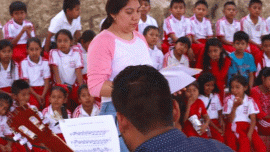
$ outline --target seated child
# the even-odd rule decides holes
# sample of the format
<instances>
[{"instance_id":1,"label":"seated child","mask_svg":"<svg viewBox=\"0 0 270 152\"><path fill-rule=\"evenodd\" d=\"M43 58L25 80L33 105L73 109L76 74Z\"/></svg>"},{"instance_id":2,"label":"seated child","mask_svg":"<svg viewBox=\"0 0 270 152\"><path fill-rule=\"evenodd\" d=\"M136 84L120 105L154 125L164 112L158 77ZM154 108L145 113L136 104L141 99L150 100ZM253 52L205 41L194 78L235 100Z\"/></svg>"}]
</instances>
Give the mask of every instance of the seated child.
<instances>
[{"instance_id":1,"label":"seated child","mask_svg":"<svg viewBox=\"0 0 270 152\"><path fill-rule=\"evenodd\" d=\"M19 63L27 56L26 48L26 44L28 39L35 36L34 28L33 24L29 21L25 20L27 13L27 9L26 4L20 1L14 1L16 2L12 2L9 8L10 15L12 16L12 19L5 24L3 28L3 34L5 39L10 39L14 47L13 48L13 57L12 55L13 60Z\"/></svg>"},{"instance_id":2,"label":"seated child","mask_svg":"<svg viewBox=\"0 0 270 152\"><path fill-rule=\"evenodd\" d=\"M141 20L140 18L138 26L138 30L142 35L144 31L147 26L153 26L158 27L157 21L152 17L149 15L147 14L150 12L151 8L150 4L150 0L140 0L141 8L140 6L141 12Z\"/></svg>"},{"instance_id":3,"label":"seated child","mask_svg":"<svg viewBox=\"0 0 270 152\"><path fill-rule=\"evenodd\" d=\"M241 27L240 26L240 22L235 19L236 13L237 15L237 10L236 5L233 1L229 1L224 4L224 8L223 13L224 13L224 17L223 17L217 21L216 26L216 34L219 39L223 44L223 48L230 53L235 51L235 49L233 46L233 37L235 32L240 31Z\"/></svg>"},{"instance_id":4,"label":"seated child","mask_svg":"<svg viewBox=\"0 0 270 152\"><path fill-rule=\"evenodd\" d=\"M189 67L189 60L187 56L186 55L187 52L190 48L191 44L190 40L186 37L182 37L178 39L175 44L174 50L170 50L172 51L166 53L164 59L163 68L167 67L168 66L178 65L180 64Z\"/></svg>"},{"instance_id":5,"label":"seated child","mask_svg":"<svg viewBox=\"0 0 270 152\"><path fill-rule=\"evenodd\" d=\"M29 83L31 87L30 89L31 93L30 104L35 106L39 108L39 110L42 110L44 106L46 107L49 105L48 100L46 97L48 97L48 91L50 86L49 82L51 77L50 71L49 64L48 60L42 57L41 56L42 49L40 40L37 38L30 38L27 43L27 48L28 56L22 61L20 66L21 70L21 79L23 79Z\"/></svg>"},{"instance_id":6,"label":"seated child","mask_svg":"<svg viewBox=\"0 0 270 152\"><path fill-rule=\"evenodd\" d=\"M259 63L257 65L257 69L256 76L258 76L258 75L262 68L263 69L265 67L270 67L270 34L263 36L262 37L262 51L265 52L261 55L260 59L261 59Z\"/></svg>"},{"instance_id":7,"label":"seated child","mask_svg":"<svg viewBox=\"0 0 270 152\"><path fill-rule=\"evenodd\" d=\"M96 99L90 95L88 89L87 85L85 84L83 84L83 85L79 87L78 92L79 102L82 104L75 109L73 113L72 118L86 117L95 116L99 115L100 109L98 105L97 106L98 102L94 100Z\"/></svg>"},{"instance_id":8,"label":"seated child","mask_svg":"<svg viewBox=\"0 0 270 152\"><path fill-rule=\"evenodd\" d=\"M269 29L270 31L270 17L268 17L266 21L267 23L268 30L270 33Z\"/></svg>"},{"instance_id":9,"label":"seated child","mask_svg":"<svg viewBox=\"0 0 270 152\"><path fill-rule=\"evenodd\" d=\"M225 114L228 119L230 123L232 123L231 131L234 132L237 138L238 142L238 147L235 141L234 145L230 145L232 149L237 151L240 152L250 152L251 150L251 146L252 144L254 151L266 152L266 147L263 142L261 138L259 136L255 128L256 124L256 114L260 113L259 112L259 109L257 105L252 98L248 96L249 90L249 84L246 78L240 75L235 75L231 80L229 85L230 87L230 91L231 95L227 97L224 101L224 105L223 114Z\"/></svg>"},{"instance_id":10,"label":"seated child","mask_svg":"<svg viewBox=\"0 0 270 152\"><path fill-rule=\"evenodd\" d=\"M252 87L253 87L254 81L254 72L256 72L256 68L253 56L250 54L245 52L246 49L248 45L249 37L246 33L242 31L239 31L234 34L234 46L236 50L236 51L230 54L230 55L232 62L230 69L229 67L228 76L228 85L233 75L238 74L239 74L245 77L249 82L249 86Z\"/></svg>"},{"instance_id":11,"label":"seated child","mask_svg":"<svg viewBox=\"0 0 270 152\"><path fill-rule=\"evenodd\" d=\"M145 37L149 47L149 51L150 55L151 58L153 63L153 67L159 70L162 68L164 56L162 52L158 49L156 45L157 45L158 38L159 32L158 28L154 26L147 26L144 31L143 34Z\"/></svg>"}]
</instances>

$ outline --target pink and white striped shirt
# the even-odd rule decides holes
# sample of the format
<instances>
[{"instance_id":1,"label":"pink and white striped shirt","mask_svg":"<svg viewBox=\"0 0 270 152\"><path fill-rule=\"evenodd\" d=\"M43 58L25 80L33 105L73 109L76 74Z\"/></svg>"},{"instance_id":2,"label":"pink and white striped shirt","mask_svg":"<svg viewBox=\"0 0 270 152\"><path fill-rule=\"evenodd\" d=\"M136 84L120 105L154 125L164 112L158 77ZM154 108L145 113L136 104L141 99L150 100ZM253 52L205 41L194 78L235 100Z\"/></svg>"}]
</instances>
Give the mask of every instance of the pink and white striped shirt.
<instances>
[{"instance_id":1,"label":"pink and white striped shirt","mask_svg":"<svg viewBox=\"0 0 270 152\"><path fill-rule=\"evenodd\" d=\"M72 117L72 118L87 117L94 116L98 116L100 111L100 110L97 104L94 103L93 106L93 108L90 116L83 108L82 104L77 107L74 111Z\"/></svg>"}]
</instances>

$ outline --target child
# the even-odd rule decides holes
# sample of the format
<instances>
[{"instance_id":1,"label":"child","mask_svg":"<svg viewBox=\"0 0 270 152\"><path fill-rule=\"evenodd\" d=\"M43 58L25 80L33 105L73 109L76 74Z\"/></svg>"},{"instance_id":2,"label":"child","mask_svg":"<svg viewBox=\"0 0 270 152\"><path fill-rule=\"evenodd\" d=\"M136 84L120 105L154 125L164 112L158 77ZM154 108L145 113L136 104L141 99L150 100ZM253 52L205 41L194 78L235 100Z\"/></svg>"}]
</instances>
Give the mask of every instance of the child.
<instances>
[{"instance_id":1,"label":"child","mask_svg":"<svg viewBox=\"0 0 270 152\"><path fill-rule=\"evenodd\" d=\"M217 140L223 143L224 142L223 133L224 135L225 125L222 116L222 108L219 95L217 94L219 90L218 89L215 82L216 82L216 78L210 73L204 73L198 78L199 88L199 92L200 94L198 98L202 100L205 106L210 119L211 119L209 127L211 136L212 138Z\"/></svg>"},{"instance_id":2,"label":"child","mask_svg":"<svg viewBox=\"0 0 270 152\"><path fill-rule=\"evenodd\" d=\"M211 38L206 42L204 54L200 57L197 63L197 65L196 67L200 69L203 69L203 72L209 72L213 74L216 78L216 82L217 86L220 91L219 94L222 102L223 100L224 94L224 90L226 82L228 71L230 67L231 63L231 61L226 51L223 49L222 44L217 38Z\"/></svg>"},{"instance_id":3,"label":"child","mask_svg":"<svg viewBox=\"0 0 270 152\"><path fill-rule=\"evenodd\" d=\"M182 0L172 0L170 4L170 9L171 15L164 20L163 28L164 32L164 37L163 39L162 50L165 55L169 50L170 47L174 45L174 42L176 42L178 38L186 36L191 39L192 32L191 29L191 24L189 19L184 16L185 12L186 6L185 2Z\"/></svg>"},{"instance_id":4,"label":"child","mask_svg":"<svg viewBox=\"0 0 270 152\"><path fill-rule=\"evenodd\" d=\"M248 45L249 40L249 36L244 32L243 31L239 31L234 34L234 46L236 50L236 51L230 54L232 61L231 67L229 68L228 75L228 84L233 75L238 74L239 74L245 77L249 82L249 86L252 87L253 87L254 81L254 72L256 72L256 67L255 65L253 56L250 54L245 52L246 49Z\"/></svg>"},{"instance_id":5,"label":"child","mask_svg":"<svg viewBox=\"0 0 270 152\"><path fill-rule=\"evenodd\" d=\"M30 38L27 43L27 48L28 56L21 63L21 67L20 65L21 71L21 79L23 79L29 83L31 87L30 89L31 93L30 104L35 106L39 108L39 110L41 110L43 106L47 106L50 104L47 102L45 103L46 96L49 89L49 81L51 76L50 71L48 60L45 60L47 59L41 57L41 50L42 52L41 44L40 40L37 38Z\"/></svg>"},{"instance_id":6,"label":"child","mask_svg":"<svg viewBox=\"0 0 270 152\"><path fill-rule=\"evenodd\" d=\"M159 70L162 68L164 55L163 54L157 47L156 45L157 45L158 38L159 32L158 28L154 26L147 26L144 31L143 34L144 35L149 46L149 50L150 56L152 60L153 64L153 67Z\"/></svg>"},{"instance_id":7,"label":"child","mask_svg":"<svg viewBox=\"0 0 270 152\"><path fill-rule=\"evenodd\" d=\"M185 55L190 48L191 47L191 43L189 39L186 37L182 37L178 39L175 44L174 50L172 50L169 52L165 54L163 68L164 66L164 68L168 66L178 65L180 64L189 67L189 60L187 56Z\"/></svg>"},{"instance_id":8,"label":"child","mask_svg":"<svg viewBox=\"0 0 270 152\"><path fill-rule=\"evenodd\" d=\"M64 136L63 138L62 132L60 128L59 121L61 121L63 119L67 119L71 118L71 112L65 108L64 104L67 102L68 96L68 88L66 85L58 84L56 86L52 87L52 90L50 98L50 105L42 111L42 113L45 119L47 119L49 122L49 128L57 135L63 140L65 141Z\"/></svg>"},{"instance_id":9,"label":"child","mask_svg":"<svg viewBox=\"0 0 270 152\"><path fill-rule=\"evenodd\" d=\"M0 40L0 75L1 79L0 84L0 92L4 92L10 95L11 91L11 86L14 80L18 80L19 78L18 65L12 60L12 56L13 52L12 49L12 45L10 41L3 39L4 40Z\"/></svg>"},{"instance_id":10,"label":"child","mask_svg":"<svg viewBox=\"0 0 270 152\"><path fill-rule=\"evenodd\" d=\"M266 148L264 144L258 134L256 130L254 129L256 125L256 116L259 112L257 105L252 98L248 96L249 90L249 86L248 82L246 78L240 75L235 75L231 80L229 85L230 89L231 95L227 97L224 101L224 105L223 114L227 115L229 122L233 124L232 125L231 129L235 134L237 138L239 146L238 151L241 152L249 152L251 148L251 144L252 144L255 151L266 152ZM238 148L234 147L230 147L235 150Z\"/></svg>"},{"instance_id":11,"label":"child","mask_svg":"<svg viewBox=\"0 0 270 152\"><path fill-rule=\"evenodd\" d=\"M95 98L90 95L88 89L87 85L83 84L83 85L79 87L78 92L79 101L81 104L74 110L72 118L86 117L95 116L99 115L100 110L98 104L95 100Z\"/></svg>"},{"instance_id":12,"label":"child","mask_svg":"<svg viewBox=\"0 0 270 152\"><path fill-rule=\"evenodd\" d=\"M150 0L140 0L141 8L140 6L141 12L141 18L138 25L138 30L142 35L144 31L147 26L153 26L158 27L157 21L152 17L149 15L147 14L150 12L151 8L150 4Z\"/></svg>"},{"instance_id":13,"label":"child","mask_svg":"<svg viewBox=\"0 0 270 152\"><path fill-rule=\"evenodd\" d=\"M76 92L77 87L83 84L82 70L83 68L83 59L81 53L81 51L77 48L79 47L70 47L73 39L71 33L67 30L59 30L55 36L56 40L57 46L58 49L52 49L50 52L50 59L49 63L52 67L52 71L54 76L54 79L55 83L64 84L66 84L72 89L70 99L73 101L68 102L68 108L73 109L77 106L77 90ZM76 82L77 79L77 84Z\"/></svg>"},{"instance_id":14,"label":"child","mask_svg":"<svg viewBox=\"0 0 270 152\"><path fill-rule=\"evenodd\" d=\"M268 17L266 21L267 23L268 30L270 33L269 29L270 31L270 17Z\"/></svg>"},{"instance_id":15,"label":"child","mask_svg":"<svg viewBox=\"0 0 270 152\"><path fill-rule=\"evenodd\" d=\"M5 24L3 28L3 34L5 39L10 39L14 47L13 50L13 54L12 58L18 63L20 63L27 55L26 48L26 44L28 39L35 36L34 27L32 23L26 20L25 20L27 13L27 9L26 4L20 1L14 1L16 2L12 2L9 8L10 15L12 16L12 19Z\"/></svg>"},{"instance_id":16,"label":"child","mask_svg":"<svg viewBox=\"0 0 270 152\"><path fill-rule=\"evenodd\" d=\"M235 49L233 46L233 37L235 32L240 31L241 28L240 23L240 22L235 19L236 13L237 15L237 10L236 5L233 1L229 1L224 4L224 8L223 13L224 13L224 17L223 17L217 21L216 26L216 34L219 39L223 44L223 48L230 53L235 51Z\"/></svg>"},{"instance_id":17,"label":"child","mask_svg":"<svg viewBox=\"0 0 270 152\"><path fill-rule=\"evenodd\" d=\"M48 33L46 39L44 47L44 51L48 52L51 49L55 49L56 47L56 43L55 45L56 40L54 36L58 31L62 29L66 29L71 32L71 33L74 38L74 42L77 42L82 34L80 32L82 28L81 26L80 9L80 1L78 0L64 0L63 5L63 10L60 12L51 20L50 25L48 29ZM51 43L52 41L52 45Z\"/></svg>"},{"instance_id":18,"label":"child","mask_svg":"<svg viewBox=\"0 0 270 152\"><path fill-rule=\"evenodd\" d=\"M261 37L263 38L261 39L262 43L262 49L264 53L261 55L260 59L261 59L259 63L257 65L257 71L256 76L258 76L258 74L261 70L262 69L265 67L270 67L270 34L266 35Z\"/></svg>"},{"instance_id":19,"label":"child","mask_svg":"<svg viewBox=\"0 0 270 152\"><path fill-rule=\"evenodd\" d=\"M208 138L208 136L206 132L210 122L210 120L203 102L199 98L198 100L199 92L199 87L197 82L194 82L188 86L186 91L185 94L187 99L186 104L186 112L184 118L184 126L183 131L188 137L193 136ZM201 119L201 115L203 117L205 122L200 126L200 130L198 131L202 134L198 134L198 133L194 128L191 122L190 117L195 115L199 121Z\"/></svg>"}]
</instances>

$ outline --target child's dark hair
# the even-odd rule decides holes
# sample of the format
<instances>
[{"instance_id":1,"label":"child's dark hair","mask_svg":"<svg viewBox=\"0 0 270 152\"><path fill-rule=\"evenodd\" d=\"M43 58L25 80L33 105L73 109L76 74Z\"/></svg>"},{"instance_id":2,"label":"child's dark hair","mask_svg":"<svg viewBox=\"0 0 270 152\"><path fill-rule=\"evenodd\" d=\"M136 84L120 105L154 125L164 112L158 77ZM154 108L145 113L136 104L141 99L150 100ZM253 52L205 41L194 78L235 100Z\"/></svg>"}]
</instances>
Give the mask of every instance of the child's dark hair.
<instances>
[{"instance_id":1,"label":"child's dark hair","mask_svg":"<svg viewBox=\"0 0 270 152\"><path fill-rule=\"evenodd\" d=\"M179 122L183 129L184 125L184 118L186 111L186 98L184 94L183 93L180 95L176 95L178 96L172 95L173 100L176 100L178 102L180 111L180 117Z\"/></svg>"},{"instance_id":2,"label":"child's dark hair","mask_svg":"<svg viewBox=\"0 0 270 152\"><path fill-rule=\"evenodd\" d=\"M65 98L69 97L68 96L68 92L64 87L55 85L55 86L52 87L51 92L55 90L57 90L61 91L64 95Z\"/></svg>"},{"instance_id":3,"label":"child's dark hair","mask_svg":"<svg viewBox=\"0 0 270 152\"><path fill-rule=\"evenodd\" d=\"M56 34L55 36L56 42L58 37L61 33L62 34L67 35L68 36L70 40L74 40L73 39L72 35L70 31L65 29L61 29L63 30L59 30Z\"/></svg>"},{"instance_id":4,"label":"child's dark hair","mask_svg":"<svg viewBox=\"0 0 270 152\"><path fill-rule=\"evenodd\" d=\"M247 87L249 88L244 92L248 95L250 94L249 82L248 81L244 76L237 74L238 75L234 75L231 79L229 85L229 90L231 93L231 85L233 81L235 81L241 84L242 86Z\"/></svg>"},{"instance_id":5,"label":"child's dark hair","mask_svg":"<svg viewBox=\"0 0 270 152\"><path fill-rule=\"evenodd\" d=\"M266 67L262 69L259 73L258 77L257 77L255 82L256 86L258 85L262 85L263 84L262 79L263 76L265 78L270 76L270 68L268 67Z\"/></svg>"},{"instance_id":6,"label":"child's dark hair","mask_svg":"<svg viewBox=\"0 0 270 152\"><path fill-rule=\"evenodd\" d=\"M66 14L67 9L72 10L73 9L78 5L80 5L80 1L78 0L64 0L63 5L63 9Z\"/></svg>"},{"instance_id":7,"label":"child's dark hair","mask_svg":"<svg viewBox=\"0 0 270 152\"><path fill-rule=\"evenodd\" d=\"M204 0L198 0L195 4L195 9L198 5L202 5L201 4L206 6L207 9L208 7L208 3Z\"/></svg>"},{"instance_id":8,"label":"child's dark hair","mask_svg":"<svg viewBox=\"0 0 270 152\"><path fill-rule=\"evenodd\" d=\"M193 83L189 84L186 88L190 87L191 86L195 86L199 91L199 85L198 81L194 81Z\"/></svg>"},{"instance_id":9,"label":"child's dark hair","mask_svg":"<svg viewBox=\"0 0 270 152\"><path fill-rule=\"evenodd\" d=\"M263 4L261 0L250 0L249 5L250 8L253 4L257 3L261 5Z\"/></svg>"},{"instance_id":10,"label":"child's dark hair","mask_svg":"<svg viewBox=\"0 0 270 152\"><path fill-rule=\"evenodd\" d=\"M234 34L233 42L240 41L244 40L246 43L249 43L249 35L243 31L239 31Z\"/></svg>"},{"instance_id":11,"label":"child's dark hair","mask_svg":"<svg viewBox=\"0 0 270 152\"><path fill-rule=\"evenodd\" d=\"M176 45L179 41L180 42L187 45L188 49L190 49L191 45L190 39L186 37L180 37L180 39L179 37L175 43Z\"/></svg>"},{"instance_id":12,"label":"child's dark hair","mask_svg":"<svg viewBox=\"0 0 270 152\"><path fill-rule=\"evenodd\" d=\"M270 34L262 36L261 41L262 41L262 45L265 41L270 40Z\"/></svg>"},{"instance_id":13,"label":"child's dark hair","mask_svg":"<svg viewBox=\"0 0 270 152\"><path fill-rule=\"evenodd\" d=\"M11 15L13 15L13 12L16 11L22 11L20 10L25 11L25 13L27 13L27 9L26 4L20 1L15 1L11 3L9 7L10 16Z\"/></svg>"},{"instance_id":14,"label":"child's dark hair","mask_svg":"<svg viewBox=\"0 0 270 152\"><path fill-rule=\"evenodd\" d=\"M90 30L86 30L86 32L85 30L79 40L79 42L84 42L84 43L92 41L96 35L94 31Z\"/></svg>"},{"instance_id":15,"label":"child's dark hair","mask_svg":"<svg viewBox=\"0 0 270 152\"><path fill-rule=\"evenodd\" d=\"M26 81L22 80L15 80L12 84L11 88L11 92L16 95L18 95L20 92L21 91L25 89L31 88L30 87L30 86Z\"/></svg>"},{"instance_id":16,"label":"child's dark hair","mask_svg":"<svg viewBox=\"0 0 270 152\"><path fill-rule=\"evenodd\" d=\"M234 1L229 1L224 4L224 8L229 5L232 5L236 7L236 5Z\"/></svg>"},{"instance_id":17,"label":"child's dark hair","mask_svg":"<svg viewBox=\"0 0 270 152\"><path fill-rule=\"evenodd\" d=\"M78 95L79 98L83 89L88 89L88 86L86 84L82 84L78 89L78 93L77 91Z\"/></svg>"},{"instance_id":18,"label":"child's dark hair","mask_svg":"<svg viewBox=\"0 0 270 152\"><path fill-rule=\"evenodd\" d=\"M0 51L7 47L11 47L9 48L13 49L13 45L12 44L9 40L5 39L1 40L0 41ZM15 62L11 59L10 73L11 79L13 76L13 74L12 74L15 70ZM1 68L0 66L0 70L1 72ZM1 63L1 58L0 61Z\"/></svg>"},{"instance_id":19,"label":"child's dark hair","mask_svg":"<svg viewBox=\"0 0 270 152\"><path fill-rule=\"evenodd\" d=\"M205 50L203 60L203 70L205 71L209 71L210 63L211 58L210 57L208 52L211 45L212 46L216 46L220 48L221 50L220 57L218 63L220 71L221 70L224 64L225 57L229 55L228 54L224 49L222 43L216 38L210 38L212 39L208 39L205 46Z\"/></svg>"},{"instance_id":20,"label":"child's dark hair","mask_svg":"<svg viewBox=\"0 0 270 152\"><path fill-rule=\"evenodd\" d=\"M202 73L199 77L197 81L198 81L199 85L199 94L205 95L204 89L204 85L208 82L212 81L216 81L216 78L215 77L212 73L208 72L204 72L206 73ZM217 87L216 82L214 85L214 89L212 93L218 93L219 91L219 89Z\"/></svg>"},{"instance_id":21,"label":"child's dark hair","mask_svg":"<svg viewBox=\"0 0 270 152\"><path fill-rule=\"evenodd\" d=\"M13 103L13 100L8 94L4 93L0 93L0 102L4 102L8 104L8 108L7 112L8 112Z\"/></svg>"},{"instance_id":22,"label":"child's dark hair","mask_svg":"<svg viewBox=\"0 0 270 152\"><path fill-rule=\"evenodd\" d=\"M170 7L171 8L174 6L172 5L176 3L180 3L184 4L184 7L186 7L186 5L184 1L185 0L171 0Z\"/></svg>"},{"instance_id":23,"label":"child's dark hair","mask_svg":"<svg viewBox=\"0 0 270 152\"><path fill-rule=\"evenodd\" d=\"M42 48L41 43L41 42L38 38L34 37L30 38L27 40L27 49L28 49L30 44L33 42L37 43L38 44L40 48Z\"/></svg>"},{"instance_id":24,"label":"child's dark hair","mask_svg":"<svg viewBox=\"0 0 270 152\"><path fill-rule=\"evenodd\" d=\"M147 34L151 29L156 30L160 31L159 30L158 27L154 26L150 25L152 26L148 26L144 29L143 34L144 36L147 35Z\"/></svg>"},{"instance_id":25,"label":"child's dark hair","mask_svg":"<svg viewBox=\"0 0 270 152\"><path fill-rule=\"evenodd\" d=\"M140 4L142 1L145 1L149 3L150 5L150 0L139 0Z\"/></svg>"}]
</instances>

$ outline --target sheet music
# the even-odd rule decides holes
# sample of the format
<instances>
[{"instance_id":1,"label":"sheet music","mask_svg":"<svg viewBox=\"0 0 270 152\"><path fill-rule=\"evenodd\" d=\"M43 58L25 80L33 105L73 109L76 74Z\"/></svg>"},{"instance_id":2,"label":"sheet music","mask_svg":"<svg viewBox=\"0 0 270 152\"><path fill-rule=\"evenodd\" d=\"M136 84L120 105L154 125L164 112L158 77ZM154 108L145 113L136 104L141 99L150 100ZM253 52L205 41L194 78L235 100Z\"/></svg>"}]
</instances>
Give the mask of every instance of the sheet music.
<instances>
[{"instance_id":1,"label":"sheet music","mask_svg":"<svg viewBox=\"0 0 270 152\"><path fill-rule=\"evenodd\" d=\"M61 129L68 146L74 150L76 152L120 152L120 150L119 139L117 130L113 116L109 115L108 115L103 116L85 117L81 118L65 119L64 122L60 120L60 127Z\"/></svg>"}]
</instances>

